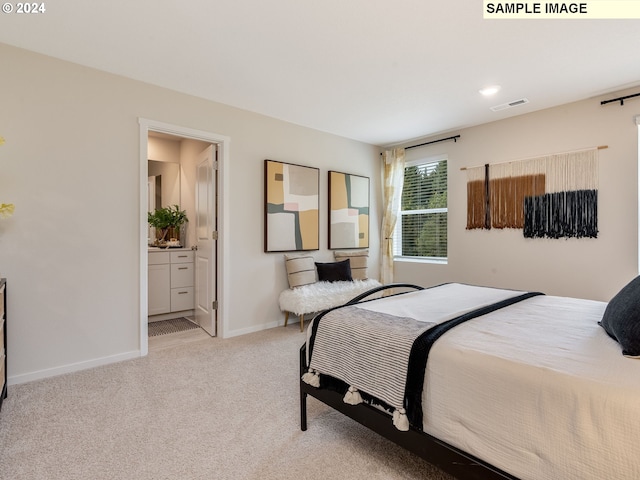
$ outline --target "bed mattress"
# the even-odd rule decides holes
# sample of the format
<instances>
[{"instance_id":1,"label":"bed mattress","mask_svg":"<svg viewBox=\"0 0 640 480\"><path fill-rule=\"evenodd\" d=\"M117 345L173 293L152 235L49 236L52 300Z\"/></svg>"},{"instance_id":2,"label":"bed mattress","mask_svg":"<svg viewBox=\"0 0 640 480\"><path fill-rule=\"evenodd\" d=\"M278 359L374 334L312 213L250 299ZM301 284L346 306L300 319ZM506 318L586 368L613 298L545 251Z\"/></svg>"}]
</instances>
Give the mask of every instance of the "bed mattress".
<instances>
[{"instance_id":1,"label":"bed mattress","mask_svg":"<svg viewBox=\"0 0 640 480\"><path fill-rule=\"evenodd\" d=\"M536 296L457 326L436 341L430 352L425 374L422 401L424 431L489 463L521 479L638 480L640 474L640 361L623 357L618 346L597 323L602 317L607 303L552 296ZM510 291L454 284L360 304L357 308L404 317L440 322L485 301L486 295L501 297Z\"/></svg>"}]
</instances>

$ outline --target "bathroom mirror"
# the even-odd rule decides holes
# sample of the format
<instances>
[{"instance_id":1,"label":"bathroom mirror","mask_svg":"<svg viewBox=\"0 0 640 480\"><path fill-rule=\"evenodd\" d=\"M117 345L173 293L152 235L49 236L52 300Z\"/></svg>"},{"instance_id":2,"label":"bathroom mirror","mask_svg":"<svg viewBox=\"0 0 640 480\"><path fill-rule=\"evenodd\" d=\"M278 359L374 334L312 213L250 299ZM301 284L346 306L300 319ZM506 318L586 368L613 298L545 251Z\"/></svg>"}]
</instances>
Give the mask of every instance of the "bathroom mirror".
<instances>
[{"instance_id":1,"label":"bathroom mirror","mask_svg":"<svg viewBox=\"0 0 640 480\"><path fill-rule=\"evenodd\" d=\"M153 160L148 160L148 166L149 188L149 211L173 205L180 205L180 164L173 162L165 162Z\"/></svg>"}]
</instances>

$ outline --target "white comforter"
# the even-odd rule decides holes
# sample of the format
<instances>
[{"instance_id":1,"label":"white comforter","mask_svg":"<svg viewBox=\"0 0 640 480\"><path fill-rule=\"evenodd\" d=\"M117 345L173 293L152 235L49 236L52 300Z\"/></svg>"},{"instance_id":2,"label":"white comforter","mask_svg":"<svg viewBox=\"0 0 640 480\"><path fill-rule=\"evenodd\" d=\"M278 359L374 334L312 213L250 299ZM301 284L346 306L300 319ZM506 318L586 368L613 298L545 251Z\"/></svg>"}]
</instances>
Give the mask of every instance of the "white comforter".
<instances>
[{"instance_id":1,"label":"white comforter","mask_svg":"<svg viewBox=\"0 0 640 480\"><path fill-rule=\"evenodd\" d=\"M538 296L470 321L453 329L436 342L429 355L423 395L424 431L522 479L549 480L640 480L640 360L623 357L619 346L597 323L602 317L607 303L549 296ZM419 292L362 304L362 308L419 319L432 314L434 310L464 312L470 308L478 288L455 284L439 288L439 302L421 305ZM505 291L496 290L495 294L500 297Z\"/></svg>"}]
</instances>

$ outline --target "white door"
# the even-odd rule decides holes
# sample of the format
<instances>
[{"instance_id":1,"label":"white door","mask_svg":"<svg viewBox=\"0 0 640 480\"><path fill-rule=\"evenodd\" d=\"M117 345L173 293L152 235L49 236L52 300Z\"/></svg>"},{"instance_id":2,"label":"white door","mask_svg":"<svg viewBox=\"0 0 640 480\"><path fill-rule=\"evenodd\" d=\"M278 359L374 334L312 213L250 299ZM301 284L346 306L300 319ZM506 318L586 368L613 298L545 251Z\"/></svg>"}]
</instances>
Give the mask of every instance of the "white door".
<instances>
[{"instance_id":1,"label":"white door","mask_svg":"<svg viewBox=\"0 0 640 480\"><path fill-rule=\"evenodd\" d=\"M216 162L216 145L211 145L200 154L197 163L195 196L196 194L196 236L197 246L195 262L195 298L196 322L208 333L212 336L216 335L217 290L216 279L216 253L217 223L216 206L217 202L216 181L217 173Z\"/></svg>"},{"instance_id":2,"label":"white door","mask_svg":"<svg viewBox=\"0 0 640 480\"><path fill-rule=\"evenodd\" d=\"M156 209L156 177L151 175L148 179L147 189L148 195L148 205L147 212L154 212ZM148 229L147 242L150 246L152 239L155 239L155 228L148 225Z\"/></svg>"}]
</instances>

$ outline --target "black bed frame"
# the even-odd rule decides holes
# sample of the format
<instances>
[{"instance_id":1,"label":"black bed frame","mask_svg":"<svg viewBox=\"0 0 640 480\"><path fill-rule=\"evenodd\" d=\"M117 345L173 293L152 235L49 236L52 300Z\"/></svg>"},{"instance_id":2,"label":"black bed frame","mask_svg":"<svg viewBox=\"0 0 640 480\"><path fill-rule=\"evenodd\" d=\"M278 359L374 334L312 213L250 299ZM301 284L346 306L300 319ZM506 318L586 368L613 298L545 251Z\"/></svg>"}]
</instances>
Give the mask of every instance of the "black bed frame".
<instances>
[{"instance_id":1,"label":"black bed frame","mask_svg":"<svg viewBox=\"0 0 640 480\"><path fill-rule=\"evenodd\" d=\"M461 480L518 480L517 478L477 458L430 435L412 427L407 431L400 431L394 426L388 413L364 403L357 405L350 405L343 402L343 394L329 389L320 389L309 385L300 379L300 409L301 431L307 431L307 395L313 397L386 438L396 444L412 452L437 467ZM419 290L424 288L415 285L407 284L390 284L375 288L351 300L345 305L352 305L375 293L388 289L397 288L411 288ZM309 370L306 361L306 343L300 349L300 377Z\"/></svg>"}]
</instances>

